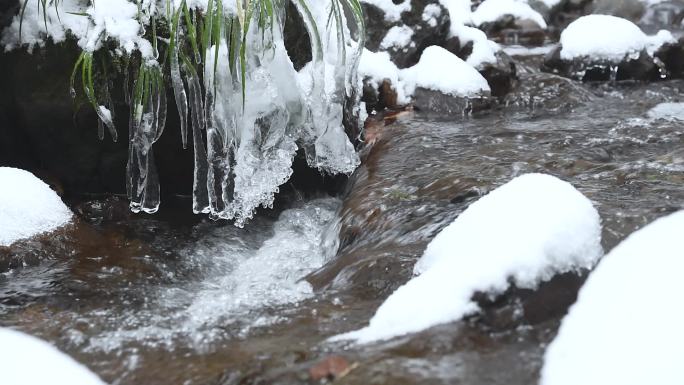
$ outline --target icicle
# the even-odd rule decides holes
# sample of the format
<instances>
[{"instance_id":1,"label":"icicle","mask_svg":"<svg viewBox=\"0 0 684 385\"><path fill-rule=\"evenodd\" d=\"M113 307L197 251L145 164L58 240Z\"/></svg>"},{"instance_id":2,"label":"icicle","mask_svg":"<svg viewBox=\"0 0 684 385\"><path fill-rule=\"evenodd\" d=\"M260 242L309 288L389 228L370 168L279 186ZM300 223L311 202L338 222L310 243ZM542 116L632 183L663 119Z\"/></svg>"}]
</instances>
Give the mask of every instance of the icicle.
<instances>
[{"instance_id":1,"label":"icicle","mask_svg":"<svg viewBox=\"0 0 684 385\"><path fill-rule=\"evenodd\" d=\"M131 116L129 122L129 159L127 167L127 189L130 202L130 207L133 212L143 211L149 213L157 212L160 202L160 187L153 154L153 145L159 138L163 131L166 118L166 100L161 71L157 65L142 64L133 91L131 111Z\"/></svg>"},{"instance_id":2,"label":"icicle","mask_svg":"<svg viewBox=\"0 0 684 385\"><path fill-rule=\"evenodd\" d=\"M202 132L206 127L205 112L202 100L202 93L198 75L194 68L186 61L184 68L188 85L190 103L191 107L193 138L194 160L193 197L193 213L209 213L209 207L207 185L207 177L208 169L207 156L204 141L202 137Z\"/></svg>"},{"instance_id":3,"label":"icicle","mask_svg":"<svg viewBox=\"0 0 684 385\"><path fill-rule=\"evenodd\" d=\"M182 9L180 8L174 12L170 46L170 73L174 95L180 120L181 137L183 148L187 149L187 133L188 105L187 97L181 74L179 60L179 39L180 35L179 26L179 20Z\"/></svg>"}]
</instances>

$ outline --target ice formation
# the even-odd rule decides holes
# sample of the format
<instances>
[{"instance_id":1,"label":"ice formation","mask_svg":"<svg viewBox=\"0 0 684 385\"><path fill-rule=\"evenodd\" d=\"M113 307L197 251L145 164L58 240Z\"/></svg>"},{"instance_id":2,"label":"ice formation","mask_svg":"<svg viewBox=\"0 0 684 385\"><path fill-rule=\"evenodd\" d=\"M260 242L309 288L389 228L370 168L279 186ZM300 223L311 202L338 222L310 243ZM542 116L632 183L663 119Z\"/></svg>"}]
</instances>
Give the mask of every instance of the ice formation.
<instances>
[{"instance_id":1,"label":"ice formation","mask_svg":"<svg viewBox=\"0 0 684 385\"><path fill-rule=\"evenodd\" d=\"M592 267L602 254L600 242L601 230L599 214L588 199L568 183L549 175L539 174L525 174L514 179L475 202L431 242L414 268L415 277L394 292L379 308L366 328L334 337L333 340L350 339L364 343L420 331L436 325L453 321L478 311L478 306L472 299L473 293L482 292L494 295L504 292L512 282L519 288L533 288L557 274Z\"/></svg>"},{"instance_id":2,"label":"ice formation","mask_svg":"<svg viewBox=\"0 0 684 385\"><path fill-rule=\"evenodd\" d=\"M657 220L632 234L604 257L580 290L577 301L563 320L557 336L547 349L540 385L595 385L610 384L633 385L649 384L670 385L682 384L682 360L684 353L684 310L679 306L684 285L680 275L684 268L684 240L681 235L684 224L684 210Z\"/></svg>"},{"instance_id":3,"label":"ice formation","mask_svg":"<svg viewBox=\"0 0 684 385\"><path fill-rule=\"evenodd\" d=\"M140 56L140 64L130 85L129 156L127 171L127 187L132 211L156 212L159 206L160 187L154 163L153 146L163 131L166 120L166 82L171 84L181 120L181 136L186 147L190 138L194 153L193 210L197 213L208 213L214 218L233 219L238 226L252 216L258 206L270 207L280 185L289 180L293 158L298 148L303 148L309 165L325 173L351 173L360 161L343 128L343 115L359 118L359 94L356 73L363 43L363 21L352 2L337 0L294 3L305 24L312 46L312 61L297 74L285 49L283 35L285 8L282 4L269 8L260 2L247 2L249 9L242 9L232 1L195 0L153 1L110 0L106 1L63 0L43 9L40 2L28 1L21 28L19 14L4 34L2 42L8 50L23 44L42 44L46 36L59 43L71 32L83 50L76 67L82 75L85 93L100 118L99 136L103 138L106 125L115 141L117 135L113 122L111 102L106 85L102 96L89 84L96 62L92 57L107 41L116 43L114 54L128 58ZM155 37L157 19L165 19L170 31L169 39L150 39L144 34L151 30ZM196 25L203 20L202 37ZM168 73L162 66L168 60Z\"/></svg>"},{"instance_id":4,"label":"ice formation","mask_svg":"<svg viewBox=\"0 0 684 385\"><path fill-rule=\"evenodd\" d=\"M66 385L103 385L106 384L85 367L77 362L48 343L29 335L6 328L0 328L0 378L3 385L20 385L43 384Z\"/></svg>"},{"instance_id":5,"label":"ice formation","mask_svg":"<svg viewBox=\"0 0 684 385\"><path fill-rule=\"evenodd\" d=\"M645 50L652 55L662 44L676 42L670 31L662 30L653 36L647 36L638 26L626 19L608 15L593 14L581 17L574 21L561 33L560 42L562 48L560 53L561 59L570 60L576 58L588 57L594 60L606 60L612 62L619 62L628 57L638 56L641 51Z\"/></svg>"},{"instance_id":6,"label":"ice formation","mask_svg":"<svg viewBox=\"0 0 684 385\"><path fill-rule=\"evenodd\" d=\"M16 241L56 229L70 222L72 218L72 214L59 197L49 186L29 172L24 170L7 167L0 167L0 246L8 246Z\"/></svg>"}]
</instances>

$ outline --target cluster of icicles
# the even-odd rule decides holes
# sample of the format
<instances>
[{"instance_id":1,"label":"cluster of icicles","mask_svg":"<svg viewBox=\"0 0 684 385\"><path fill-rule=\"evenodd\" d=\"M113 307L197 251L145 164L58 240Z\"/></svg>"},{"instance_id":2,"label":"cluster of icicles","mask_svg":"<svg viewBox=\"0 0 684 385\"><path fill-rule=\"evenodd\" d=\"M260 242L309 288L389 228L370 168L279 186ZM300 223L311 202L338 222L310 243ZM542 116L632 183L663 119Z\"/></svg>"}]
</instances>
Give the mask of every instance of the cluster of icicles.
<instances>
[{"instance_id":1,"label":"cluster of icicles","mask_svg":"<svg viewBox=\"0 0 684 385\"><path fill-rule=\"evenodd\" d=\"M350 173L359 165L359 159L345 132L343 121L346 103L351 103L353 116L358 119L358 96L356 72L362 44L362 33L357 40L352 39L344 13L338 13L338 18L330 18L332 2L316 0L307 5L294 0L295 7L302 17L312 45L312 61L299 71L295 70L286 50L283 37L285 6L275 10L271 26L261 27L255 18L242 40L237 40L237 44L246 44L244 61L231 55L223 31L218 35L222 37L206 53L204 63L196 69L179 55L178 43L169 48L170 78L181 121L183 144L187 145L188 119L194 155L193 208L194 213L208 213L213 219L232 219L237 226L242 226L259 206L272 207L274 196L292 174L292 164L298 148L303 148L309 166L329 174ZM127 185L131 210L155 213L160 205L160 188L154 162L153 145L159 138L165 125L166 105L165 89L157 79L163 73L152 65L142 80L140 75L133 88L133 95L141 87L149 87L149 97L139 104L133 103L129 127L129 158L127 168ZM178 42L182 32L179 27L171 38ZM98 116L107 118L107 109L101 106Z\"/></svg>"}]
</instances>

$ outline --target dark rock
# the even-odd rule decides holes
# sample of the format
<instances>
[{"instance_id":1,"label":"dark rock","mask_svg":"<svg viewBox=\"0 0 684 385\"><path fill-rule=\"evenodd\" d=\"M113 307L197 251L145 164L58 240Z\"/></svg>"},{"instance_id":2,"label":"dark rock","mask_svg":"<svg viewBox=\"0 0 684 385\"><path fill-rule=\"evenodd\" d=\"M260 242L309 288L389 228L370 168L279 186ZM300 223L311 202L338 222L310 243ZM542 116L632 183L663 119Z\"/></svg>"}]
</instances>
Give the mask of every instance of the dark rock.
<instances>
[{"instance_id":1,"label":"dark rock","mask_svg":"<svg viewBox=\"0 0 684 385\"><path fill-rule=\"evenodd\" d=\"M479 97L465 97L445 94L441 92L418 87L415 91L413 104L416 109L428 113L432 113L444 116L463 116L484 110L490 107L491 101L487 94Z\"/></svg>"},{"instance_id":2,"label":"dark rock","mask_svg":"<svg viewBox=\"0 0 684 385\"><path fill-rule=\"evenodd\" d=\"M666 69L667 77L679 79L684 78L684 37L674 44L665 44L655 53L655 57L661 61Z\"/></svg>"},{"instance_id":3,"label":"dark rock","mask_svg":"<svg viewBox=\"0 0 684 385\"><path fill-rule=\"evenodd\" d=\"M479 70L480 74L487 80L491 90L491 96L496 97L502 97L510 92L517 82L517 72L515 63L508 55L501 51L496 53L496 63L484 63Z\"/></svg>"},{"instance_id":4,"label":"dark rock","mask_svg":"<svg viewBox=\"0 0 684 385\"><path fill-rule=\"evenodd\" d=\"M364 10L364 17L367 25L366 48L372 51L377 51L382 48L389 53L392 61L400 68L405 68L415 65L419 60L424 49L432 45L445 46L448 37L450 24L448 12L438 0L402 0L411 2L412 11L402 13L399 21L393 22L386 21L383 11L370 4L362 3ZM381 47L381 44L387 33L392 27L409 27L413 33L410 44L405 47ZM439 12L430 22L423 19L423 13L428 5L432 7L438 7Z\"/></svg>"},{"instance_id":5,"label":"dark rock","mask_svg":"<svg viewBox=\"0 0 684 385\"><path fill-rule=\"evenodd\" d=\"M543 70L571 78L583 81L614 81L627 80L650 81L658 80L663 78L664 68L658 65L657 61L645 51L642 51L637 58L626 57L622 62L613 62L605 60L589 58L587 57L570 60L565 60L560 57L561 45L548 54L544 61Z\"/></svg>"},{"instance_id":6,"label":"dark rock","mask_svg":"<svg viewBox=\"0 0 684 385\"><path fill-rule=\"evenodd\" d=\"M661 29L668 29L680 27L684 18L684 3L673 1L666 1L654 4L648 6L642 16L639 25L646 31L650 33L654 33Z\"/></svg>"}]
</instances>

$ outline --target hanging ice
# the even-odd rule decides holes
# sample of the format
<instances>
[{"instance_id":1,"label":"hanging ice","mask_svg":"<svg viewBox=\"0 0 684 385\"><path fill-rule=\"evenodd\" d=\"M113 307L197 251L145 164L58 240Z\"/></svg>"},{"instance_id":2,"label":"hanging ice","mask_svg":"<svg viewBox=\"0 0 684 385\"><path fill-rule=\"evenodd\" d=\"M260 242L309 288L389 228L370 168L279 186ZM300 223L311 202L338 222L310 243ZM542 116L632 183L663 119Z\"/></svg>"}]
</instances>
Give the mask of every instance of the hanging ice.
<instances>
[{"instance_id":1,"label":"hanging ice","mask_svg":"<svg viewBox=\"0 0 684 385\"><path fill-rule=\"evenodd\" d=\"M80 74L84 91L100 119L98 134L102 139L105 125L116 136L108 88L96 89L101 81L93 74L100 62L92 57L101 50L125 57L124 62L140 63L130 91L124 92L130 105L127 189L133 211L156 212L160 203L160 188L153 155L153 146L163 131L166 114L166 83L170 83L179 114L183 148L187 147L189 124L194 155L193 208L194 213L208 213L215 218L233 219L241 226L259 206L270 207L280 186L290 178L294 156L300 147L304 150L308 164L324 173L351 173L360 161L345 131L343 120L358 119L359 92L356 74L364 32L360 5L354 0L291 0L303 20L311 42L312 61L297 73L285 49L283 32L287 2L227 0L107 1L65 0L51 3L49 10L31 2L3 36L3 44L10 49L25 43L41 45L41 24L45 24L44 35L58 42L64 40L67 31L74 35L83 51L72 77ZM166 20L167 40L158 37L155 20ZM21 35L21 16L25 19L24 42ZM59 13L64 15L65 24L60 23ZM129 88L128 73L124 85ZM168 70L158 63L168 63Z\"/></svg>"}]
</instances>

